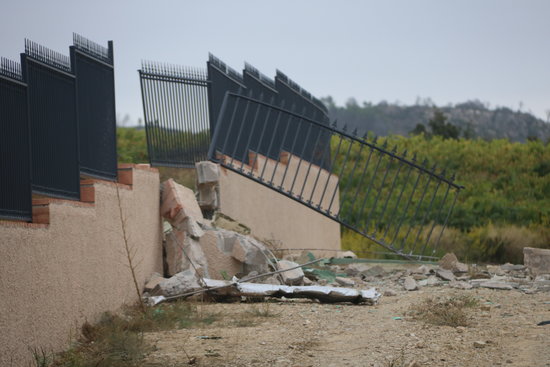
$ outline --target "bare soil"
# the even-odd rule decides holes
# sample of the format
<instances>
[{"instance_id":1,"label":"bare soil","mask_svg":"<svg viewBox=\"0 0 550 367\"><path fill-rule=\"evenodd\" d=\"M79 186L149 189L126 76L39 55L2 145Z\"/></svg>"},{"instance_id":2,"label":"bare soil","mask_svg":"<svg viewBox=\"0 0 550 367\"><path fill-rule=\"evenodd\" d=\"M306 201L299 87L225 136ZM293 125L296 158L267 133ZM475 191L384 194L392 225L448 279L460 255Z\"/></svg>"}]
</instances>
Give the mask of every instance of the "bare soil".
<instances>
[{"instance_id":1,"label":"bare soil","mask_svg":"<svg viewBox=\"0 0 550 367\"><path fill-rule=\"evenodd\" d=\"M398 296L382 297L377 305L371 306L364 305L324 304L306 300L288 300L259 303L201 303L198 312L218 314L219 320L206 327L163 332L147 333L145 338L156 347L148 357L149 362L163 366L188 366L188 355L196 359L195 366L391 366L523 366L527 367L550 366L550 325L536 326L539 322L550 319L550 293L525 294L518 291L493 290L480 288L467 290L444 287L425 287L418 291L398 292ZM478 306L467 309L468 327L437 326L413 318L407 314L411 306L420 304L427 297L470 295L478 300ZM483 342L482 347L475 347L473 342Z\"/></svg>"}]
</instances>

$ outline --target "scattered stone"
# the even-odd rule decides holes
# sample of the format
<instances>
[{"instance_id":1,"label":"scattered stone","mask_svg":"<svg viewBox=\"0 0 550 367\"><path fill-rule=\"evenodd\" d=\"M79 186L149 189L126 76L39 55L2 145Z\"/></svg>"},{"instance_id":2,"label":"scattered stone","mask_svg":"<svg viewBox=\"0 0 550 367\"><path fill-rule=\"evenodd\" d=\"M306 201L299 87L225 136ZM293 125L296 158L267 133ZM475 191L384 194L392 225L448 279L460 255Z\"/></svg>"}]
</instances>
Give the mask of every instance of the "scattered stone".
<instances>
[{"instance_id":1,"label":"scattered stone","mask_svg":"<svg viewBox=\"0 0 550 367\"><path fill-rule=\"evenodd\" d=\"M158 273L153 273L150 279L146 284L144 288L144 292L147 292L151 294L154 288L161 282L167 279L160 274Z\"/></svg>"},{"instance_id":2,"label":"scattered stone","mask_svg":"<svg viewBox=\"0 0 550 367\"><path fill-rule=\"evenodd\" d=\"M466 272L468 271L468 267L466 264L459 262L455 254L453 253L448 253L442 257L439 261L438 263L440 268L443 269L448 270L452 272Z\"/></svg>"},{"instance_id":3,"label":"scattered stone","mask_svg":"<svg viewBox=\"0 0 550 367\"><path fill-rule=\"evenodd\" d=\"M489 274L492 274L498 276L504 276L505 274L504 270L499 266L497 265L487 265L487 270Z\"/></svg>"},{"instance_id":4,"label":"scattered stone","mask_svg":"<svg viewBox=\"0 0 550 367\"><path fill-rule=\"evenodd\" d=\"M405 278L403 286L404 286L405 290L409 291L413 291L418 289L418 286L416 282L412 277L409 276Z\"/></svg>"},{"instance_id":5,"label":"scattered stone","mask_svg":"<svg viewBox=\"0 0 550 367\"><path fill-rule=\"evenodd\" d=\"M366 276L364 277L370 276L377 277L381 277L385 274L385 270L380 266L378 265L373 267L372 267L365 271L361 272L361 275Z\"/></svg>"},{"instance_id":6,"label":"scattered stone","mask_svg":"<svg viewBox=\"0 0 550 367\"><path fill-rule=\"evenodd\" d=\"M358 258L356 254L351 251L346 251L339 253L339 258L347 258L356 259Z\"/></svg>"},{"instance_id":7,"label":"scattered stone","mask_svg":"<svg viewBox=\"0 0 550 367\"><path fill-rule=\"evenodd\" d=\"M362 263L355 263L353 264L349 264L345 270L343 271L349 276L356 276L361 275L367 272L371 267L366 264Z\"/></svg>"},{"instance_id":8,"label":"scattered stone","mask_svg":"<svg viewBox=\"0 0 550 367\"><path fill-rule=\"evenodd\" d=\"M397 296L397 293L393 290L389 289L385 291L384 291L383 295L388 297Z\"/></svg>"},{"instance_id":9,"label":"scattered stone","mask_svg":"<svg viewBox=\"0 0 550 367\"><path fill-rule=\"evenodd\" d=\"M455 280L454 274L449 270L443 269L437 269L436 271L436 275L442 279L445 280L450 281Z\"/></svg>"},{"instance_id":10,"label":"scattered stone","mask_svg":"<svg viewBox=\"0 0 550 367\"><path fill-rule=\"evenodd\" d=\"M466 327L461 326L457 326L459 327L456 327L456 331L459 333L463 333L467 330Z\"/></svg>"},{"instance_id":11,"label":"scattered stone","mask_svg":"<svg viewBox=\"0 0 550 367\"><path fill-rule=\"evenodd\" d=\"M419 274L426 275L430 274L430 270L426 265L422 265L411 272L414 274Z\"/></svg>"},{"instance_id":12,"label":"scattered stone","mask_svg":"<svg viewBox=\"0 0 550 367\"><path fill-rule=\"evenodd\" d=\"M485 348L486 344L485 342L481 341L474 341L473 346L476 348Z\"/></svg>"},{"instance_id":13,"label":"scattered stone","mask_svg":"<svg viewBox=\"0 0 550 367\"><path fill-rule=\"evenodd\" d=\"M550 249L545 249L525 247L523 250L524 258L524 264L528 269L531 275L536 276L542 274L550 274Z\"/></svg>"},{"instance_id":14,"label":"scattered stone","mask_svg":"<svg viewBox=\"0 0 550 367\"><path fill-rule=\"evenodd\" d=\"M521 271L526 269L527 268L523 265L519 264L515 265L510 263L505 263L507 264L500 265L500 267L503 271L507 272L516 271Z\"/></svg>"},{"instance_id":15,"label":"scattered stone","mask_svg":"<svg viewBox=\"0 0 550 367\"><path fill-rule=\"evenodd\" d=\"M312 282L309 278L305 277L304 277L302 281L304 286L308 286L313 285L313 280Z\"/></svg>"},{"instance_id":16,"label":"scattered stone","mask_svg":"<svg viewBox=\"0 0 550 367\"><path fill-rule=\"evenodd\" d=\"M470 289L474 287L469 283L465 281L461 281L453 280L454 281L450 281L449 286L453 287L451 288L466 289Z\"/></svg>"},{"instance_id":17,"label":"scattered stone","mask_svg":"<svg viewBox=\"0 0 550 367\"><path fill-rule=\"evenodd\" d=\"M283 272L281 274L286 285L298 285L302 283L304 276L304 272L300 267L295 269ZM283 270L292 268L298 266L299 264L286 260L280 260L277 264L278 270Z\"/></svg>"},{"instance_id":18,"label":"scattered stone","mask_svg":"<svg viewBox=\"0 0 550 367\"><path fill-rule=\"evenodd\" d=\"M161 295L166 297L178 295L188 292L191 292L202 288L196 275L194 271L189 269L182 272L178 273L172 277L163 281L159 282L154 288L152 293L156 295Z\"/></svg>"},{"instance_id":19,"label":"scattered stone","mask_svg":"<svg viewBox=\"0 0 550 367\"><path fill-rule=\"evenodd\" d=\"M512 290L513 286L508 283L500 281L486 281L488 282L483 282L478 285L481 287L493 289L508 290Z\"/></svg>"},{"instance_id":20,"label":"scattered stone","mask_svg":"<svg viewBox=\"0 0 550 367\"><path fill-rule=\"evenodd\" d=\"M336 277L335 280L339 285L346 287L351 287L355 286L355 281L352 280L348 278L340 277Z\"/></svg>"}]
</instances>

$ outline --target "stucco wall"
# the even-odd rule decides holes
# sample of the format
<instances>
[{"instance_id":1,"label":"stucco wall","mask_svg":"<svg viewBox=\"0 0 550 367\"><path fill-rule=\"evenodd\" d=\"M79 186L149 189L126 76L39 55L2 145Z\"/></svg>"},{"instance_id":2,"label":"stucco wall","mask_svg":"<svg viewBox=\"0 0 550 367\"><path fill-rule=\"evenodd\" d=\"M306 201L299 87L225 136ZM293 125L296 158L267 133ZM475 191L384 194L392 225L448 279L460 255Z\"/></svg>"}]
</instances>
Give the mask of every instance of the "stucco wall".
<instances>
[{"instance_id":1,"label":"stucco wall","mask_svg":"<svg viewBox=\"0 0 550 367\"><path fill-rule=\"evenodd\" d=\"M17 224L0 221L0 366L9 366L12 357L16 366L23 365L24 358L30 356L28 347L41 347L47 350L58 350L67 348L71 335L75 337L77 328L86 320L92 321L104 311L119 309L121 305L136 302L137 297L132 281L124 248L116 189L116 184L95 180L82 187L82 201L96 201L89 203L54 200L49 205L49 224ZM126 228L137 265L138 281L141 287L154 271L162 273L162 251L161 226L159 212L159 178L158 171L143 167L119 171L121 182L134 182L130 185L118 184ZM35 220L42 221L47 215L47 205L37 209Z\"/></svg>"},{"instance_id":2,"label":"stucco wall","mask_svg":"<svg viewBox=\"0 0 550 367\"><path fill-rule=\"evenodd\" d=\"M340 250L340 225L331 219L271 189L220 166L220 211L251 228L252 234L262 239L274 240L284 249L311 249ZM253 174L257 177L263 173L264 179L269 180L273 177L274 184L283 186L284 190L292 190L294 196L302 195L306 200L312 199L313 206L321 203L321 209L331 208L331 212L337 212L339 207L338 177L328 172L288 154L283 152L280 163L262 156L251 154L249 160L254 166ZM334 251L318 252L322 256L334 256ZM253 167L242 165L245 172L250 173ZM241 163L234 162L239 168ZM295 175L296 180L292 186Z\"/></svg>"}]
</instances>

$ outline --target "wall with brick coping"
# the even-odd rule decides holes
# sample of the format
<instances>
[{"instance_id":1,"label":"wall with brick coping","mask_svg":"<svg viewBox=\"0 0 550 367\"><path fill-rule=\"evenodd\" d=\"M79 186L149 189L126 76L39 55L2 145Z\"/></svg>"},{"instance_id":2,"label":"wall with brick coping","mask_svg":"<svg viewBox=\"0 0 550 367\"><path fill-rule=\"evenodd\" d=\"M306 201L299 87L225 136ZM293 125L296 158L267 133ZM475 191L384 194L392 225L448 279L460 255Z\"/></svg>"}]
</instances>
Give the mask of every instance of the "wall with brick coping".
<instances>
[{"instance_id":1,"label":"wall with brick coping","mask_svg":"<svg viewBox=\"0 0 550 367\"><path fill-rule=\"evenodd\" d=\"M27 366L26 360L30 355L28 347L41 347L51 350L65 349L79 326L86 320L93 321L104 311L120 309L121 305L135 303L137 298L128 266L121 229L117 193L118 187L127 230L137 266L138 283L142 286L154 271L162 273L162 233L159 212L159 172L144 165L124 165L119 172L119 184L104 181L92 180L82 181L81 191L82 202L45 199L36 200L33 211L34 223L0 222L0 366L9 366L13 358L13 366Z\"/></svg>"}]
</instances>

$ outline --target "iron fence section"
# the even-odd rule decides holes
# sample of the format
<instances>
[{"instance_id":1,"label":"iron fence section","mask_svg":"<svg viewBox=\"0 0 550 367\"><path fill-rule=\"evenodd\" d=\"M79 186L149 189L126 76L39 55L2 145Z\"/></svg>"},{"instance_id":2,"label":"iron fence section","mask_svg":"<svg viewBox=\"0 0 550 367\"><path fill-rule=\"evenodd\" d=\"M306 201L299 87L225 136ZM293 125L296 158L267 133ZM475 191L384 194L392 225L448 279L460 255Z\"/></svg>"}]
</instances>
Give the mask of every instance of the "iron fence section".
<instances>
[{"instance_id":1,"label":"iron fence section","mask_svg":"<svg viewBox=\"0 0 550 367\"><path fill-rule=\"evenodd\" d=\"M228 91L220 112L209 153L210 159L235 172L272 189L332 219L367 238L395 254L411 259L427 259L438 256L438 245L461 188L451 177L433 167L428 167L426 162L418 163L415 156L411 157L405 152L398 154L397 147L389 147L345 131L334 124L330 127L326 123L252 96ZM279 151L276 160L255 150L265 138L273 150ZM264 125L272 121L271 115L275 120L271 136L266 135ZM222 131L239 131L239 138L234 140ZM243 152L237 151L242 141L247 142ZM306 142L312 142L311 149L307 148Z\"/></svg>"},{"instance_id":2,"label":"iron fence section","mask_svg":"<svg viewBox=\"0 0 550 367\"><path fill-rule=\"evenodd\" d=\"M77 34L73 34L73 41L74 45L70 48L71 64L76 80L76 99L78 114L78 123L80 162L80 174L115 181L117 176L116 123L114 76L113 43L109 41L107 49Z\"/></svg>"},{"instance_id":3,"label":"iron fence section","mask_svg":"<svg viewBox=\"0 0 550 367\"><path fill-rule=\"evenodd\" d=\"M75 84L75 77L71 69L69 57L50 50L29 40L25 40L25 53L21 55L23 80L28 84L28 100L31 137L32 185L33 192L62 198L79 199L80 195L79 176L79 152Z\"/></svg>"},{"instance_id":4,"label":"iron fence section","mask_svg":"<svg viewBox=\"0 0 550 367\"><path fill-rule=\"evenodd\" d=\"M0 62L0 170L1 174L0 181L0 218L7 219L25 220L30 221L32 218L31 187L30 171L31 171L27 101L27 85L23 82L20 64L1 57Z\"/></svg>"},{"instance_id":5,"label":"iron fence section","mask_svg":"<svg viewBox=\"0 0 550 367\"><path fill-rule=\"evenodd\" d=\"M152 165L161 166L188 167L194 167L195 162L205 160L210 142L210 124L208 104L208 84L207 75L204 70L149 62L144 62L139 70L149 158Z\"/></svg>"}]
</instances>

